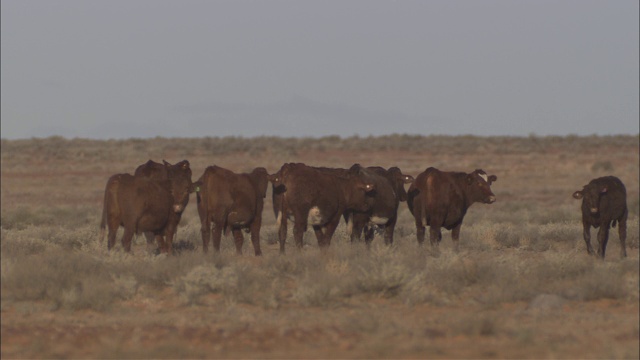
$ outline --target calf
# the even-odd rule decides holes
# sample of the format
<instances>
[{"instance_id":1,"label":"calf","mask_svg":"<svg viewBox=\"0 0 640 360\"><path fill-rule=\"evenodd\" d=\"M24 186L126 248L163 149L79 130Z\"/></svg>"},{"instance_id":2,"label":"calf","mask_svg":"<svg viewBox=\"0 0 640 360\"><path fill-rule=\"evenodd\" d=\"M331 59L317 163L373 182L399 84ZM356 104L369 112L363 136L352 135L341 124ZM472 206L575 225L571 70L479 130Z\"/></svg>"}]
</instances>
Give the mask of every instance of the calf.
<instances>
[{"instance_id":1,"label":"calf","mask_svg":"<svg viewBox=\"0 0 640 360\"><path fill-rule=\"evenodd\" d=\"M165 162L167 178L162 180L141 176L133 176L129 174L116 174L109 178L105 190L104 202L101 226L104 235L104 228L108 226L108 250L115 246L115 237L119 226L124 226L124 233L121 241L125 251L130 252L133 234L144 232L151 232L155 237L162 252L171 253L173 237L182 214L188 203L190 193L195 187L191 180L191 171L187 160L174 165Z\"/></svg>"},{"instance_id":2,"label":"calf","mask_svg":"<svg viewBox=\"0 0 640 360\"><path fill-rule=\"evenodd\" d=\"M213 244L215 251L219 251L222 231L227 232L229 228L233 232L237 254L241 254L244 240L241 230L246 228L251 234L251 239L256 257L261 255L260 242L260 234L263 206L263 200L266 195L268 183L268 174L265 168L260 167L255 169L250 174L236 174L229 170L216 166L212 166L207 168L198 182L201 183L201 189L197 195L198 207L201 223L201 229L204 252L208 252L208 246L211 235L211 226L213 222Z\"/></svg>"},{"instance_id":3,"label":"calf","mask_svg":"<svg viewBox=\"0 0 640 360\"><path fill-rule=\"evenodd\" d=\"M607 176L594 179L580 190L573 193L574 199L582 199L582 207L583 236L589 254L594 254L590 239L590 227L599 228L598 235L598 247L597 254L604 260L608 240L610 227L615 227L618 221L618 233L621 246L621 257L626 257L626 232L628 212L626 201L626 188L619 178L612 176Z\"/></svg>"},{"instance_id":4,"label":"calf","mask_svg":"<svg viewBox=\"0 0 640 360\"><path fill-rule=\"evenodd\" d=\"M399 202L407 200L407 192L405 191L404 184L411 183L415 180L411 175L404 175L398 167L392 167L387 170L381 167L369 167L362 170L367 179L371 181L375 187L375 192L372 193L371 200L371 208L366 212L362 212L352 211L345 214L352 242L360 238L364 230L365 243L370 244L374 236L374 227L379 227L383 229L385 244L389 245L393 243L393 235L397 219L397 214Z\"/></svg>"},{"instance_id":5,"label":"calf","mask_svg":"<svg viewBox=\"0 0 640 360\"><path fill-rule=\"evenodd\" d=\"M375 189L375 185L364 180L360 173L362 168L357 164L348 170L334 169L319 169L300 163L290 163L283 165L279 172L270 178L274 188L274 208L277 212L277 220L279 227L280 252L284 254L287 229L287 218L291 218L294 222L294 239L297 247L301 249L303 242L303 235L310 223L313 227L319 246L325 248L329 246L333 235L343 214L348 210L363 211L368 211L371 205L367 198Z\"/></svg>"},{"instance_id":6,"label":"calf","mask_svg":"<svg viewBox=\"0 0 640 360\"><path fill-rule=\"evenodd\" d=\"M460 229L465 215L468 209L473 203L478 202L489 204L495 202L496 198L492 192L490 186L498 178L494 175L488 176L484 171L479 169L467 174L463 172L446 172L430 167L416 177L408 192L408 206L415 219L418 243L423 244L425 236L425 226L429 226L430 244L436 247L442 239L441 226L451 231L452 239L454 243L454 249L458 251Z\"/></svg>"}]
</instances>

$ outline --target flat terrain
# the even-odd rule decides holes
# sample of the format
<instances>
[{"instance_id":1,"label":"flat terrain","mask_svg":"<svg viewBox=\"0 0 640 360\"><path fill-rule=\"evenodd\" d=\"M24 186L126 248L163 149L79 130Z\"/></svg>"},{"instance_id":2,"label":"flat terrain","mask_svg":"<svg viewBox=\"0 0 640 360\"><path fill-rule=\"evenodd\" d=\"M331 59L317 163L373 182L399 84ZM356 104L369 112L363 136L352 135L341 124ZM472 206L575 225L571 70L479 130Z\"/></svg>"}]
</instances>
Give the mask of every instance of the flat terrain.
<instances>
[{"instance_id":1,"label":"flat terrain","mask_svg":"<svg viewBox=\"0 0 640 360\"><path fill-rule=\"evenodd\" d=\"M640 358L639 257L639 136L587 137L459 137L394 135L385 137L297 139L261 138L136 139L113 141L55 138L2 141L1 207L1 358L568 358ZM440 253L416 244L414 223L405 203L401 203L394 245L386 247L378 236L370 248L348 242L342 223L327 253L320 253L311 230L305 236L305 248L297 252L289 236L286 255L280 257L269 189L263 214L262 243L264 256L256 259L247 237L243 256L235 256L231 237L226 237L220 254L202 254L198 216L193 195L178 231L176 257L157 256L148 250L142 236L136 240L132 254L124 254L119 245L109 253L100 238L99 226L105 180L114 173L130 172L149 159L174 163L188 158L196 181L209 165L218 165L242 173L263 165L272 174L285 162L301 162L319 166L348 167L353 164L395 166L414 176L428 167L470 172L479 167L499 178L492 186L498 200L492 205L475 204L470 208L461 231L460 253L453 252L449 232L445 232ZM612 229L605 262L586 255L578 202L570 196L595 177L615 174L626 184L630 212L627 245L628 258L620 259L617 228Z\"/></svg>"}]
</instances>

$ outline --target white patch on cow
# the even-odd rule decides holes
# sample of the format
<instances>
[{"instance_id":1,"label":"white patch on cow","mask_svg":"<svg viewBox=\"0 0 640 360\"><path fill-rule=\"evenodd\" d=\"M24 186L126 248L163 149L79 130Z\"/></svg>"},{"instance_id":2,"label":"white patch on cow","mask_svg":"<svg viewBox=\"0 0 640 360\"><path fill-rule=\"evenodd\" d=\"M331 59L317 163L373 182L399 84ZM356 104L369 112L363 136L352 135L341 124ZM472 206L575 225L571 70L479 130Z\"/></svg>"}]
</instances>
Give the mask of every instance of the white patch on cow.
<instances>
[{"instance_id":1,"label":"white patch on cow","mask_svg":"<svg viewBox=\"0 0 640 360\"><path fill-rule=\"evenodd\" d=\"M311 225L321 225L323 224L322 217L320 210L316 205L315 207L311 208L308 215L308 223Z\"/></svg>"},{"instance_id":2,"label":"white patch on cow","mask_svg":"<svg viewBox=\"0 0 640 360\"><path fill-rule=\"evenodd\" d=\"M373 216L370 218L370 222L376 225L386 225L389 220L388 218L384 217Z\"/></svg>"},{"instance_id":3,"label":"white patch on cow","mask_svg":"<svg viewBox=\"0 0 640 360\"><path fill-rule=\"evenodd\" d=\"M488 182L488 178L486 174L479 174L481 173L477 174L486 182Z\"/></svg>"}]
</instances>

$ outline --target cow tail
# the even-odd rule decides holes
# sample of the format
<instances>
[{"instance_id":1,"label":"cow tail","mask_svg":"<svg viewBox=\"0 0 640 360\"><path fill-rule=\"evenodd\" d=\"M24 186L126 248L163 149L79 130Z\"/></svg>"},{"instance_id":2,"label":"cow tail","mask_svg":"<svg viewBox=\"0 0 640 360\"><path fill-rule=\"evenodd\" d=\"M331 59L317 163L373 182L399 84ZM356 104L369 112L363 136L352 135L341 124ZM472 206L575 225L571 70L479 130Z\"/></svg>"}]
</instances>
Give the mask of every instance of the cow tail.
<instances>
[{"instance_id":1,"label":"cow tail","mask_svg":"<svg viewBox=\"0 0 640 360\"><path fill-rule=\"evenodd\" d=\"M428 196L428 192L429 191L425 192L424 197L420 203L421 203L421 216L422 226L426 227L428 225L427 220L427 208Z\"/></svg>"},{"instance_id":2,"label":"cow tail","mask_svg":"<svg viewBox=\"0 0 640 360\"><path fill-rule=\"evenodd\" d=\"M285 194L283 193L276 199L279 203L278 209L279 209L278 213L276 215L276 225L278 229L279 229L282 223L285 209L284 210L284 205L285 201L284 200Z\"/></svg>"},{"instance_id":3,"label":"cow tail","mask_svg":"<svg viewBox=\"0 0 640 360\"><path fill-rule=\"evenodd\" d=\"M285 199L286 193L283 193L281 197L280 198L280 202L279 213L278 213L276 221L278 230L280 232L282 227L286 225L287 220L287 216L286 214L288 210L286 206L287 201Z\"/></svg>"},{"instance_id":4,"label":"cow tail","mask_svg":"<svg viewBox=\"0 0 640 360\"><path fill-rule=\"evenodd\" d=\"M107 214L108 198L108 184L105 190L101 220L100 227L100 242L101 244L104 240L106 230Z\"/></svg>"}]
</instances>

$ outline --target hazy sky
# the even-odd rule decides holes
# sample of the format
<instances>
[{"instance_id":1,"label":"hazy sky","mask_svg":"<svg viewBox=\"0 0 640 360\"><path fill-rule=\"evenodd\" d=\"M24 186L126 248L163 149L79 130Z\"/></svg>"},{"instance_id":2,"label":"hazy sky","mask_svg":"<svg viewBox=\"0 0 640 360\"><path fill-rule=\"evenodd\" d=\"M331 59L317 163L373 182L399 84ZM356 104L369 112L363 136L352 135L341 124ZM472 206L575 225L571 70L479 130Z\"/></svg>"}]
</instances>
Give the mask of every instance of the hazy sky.
<instances>
[{"instance_id":1,"label":"hazy sky","mask_svg":"<svg viewBox=\"0 0 640 360\"><path fill-rule=\"evenodd\" d=\"M639 130L639 2L635 0L527 0L317 1L111 0L1 0L1 137L9 139L54 136L93 138L239 136L281 135L296 136L409 134L540 135L638 134Z\"/></svg>"}]
</instances>

